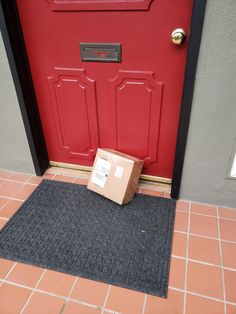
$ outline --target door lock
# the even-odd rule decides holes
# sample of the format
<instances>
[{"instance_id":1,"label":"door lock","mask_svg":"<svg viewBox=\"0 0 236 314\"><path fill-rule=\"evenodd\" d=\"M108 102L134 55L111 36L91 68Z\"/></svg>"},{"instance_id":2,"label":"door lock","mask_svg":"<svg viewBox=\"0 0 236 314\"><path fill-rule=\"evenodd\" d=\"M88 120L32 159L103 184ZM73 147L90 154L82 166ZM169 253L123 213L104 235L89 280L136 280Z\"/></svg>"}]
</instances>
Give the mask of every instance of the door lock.
<instances>
[{"instance_id":1,"label":"door lock","mask_svg":"<svg viewBox=\"0 0 236 314\"><path fill-rule=\"evenodd\" d=\"M186 38L186 34L184 30L180 28L177 28L179 29L175 29L172 33L171 36L171 40L173 44L181 46L180 45L184 42Z\"/></svg>"}]
</instances>

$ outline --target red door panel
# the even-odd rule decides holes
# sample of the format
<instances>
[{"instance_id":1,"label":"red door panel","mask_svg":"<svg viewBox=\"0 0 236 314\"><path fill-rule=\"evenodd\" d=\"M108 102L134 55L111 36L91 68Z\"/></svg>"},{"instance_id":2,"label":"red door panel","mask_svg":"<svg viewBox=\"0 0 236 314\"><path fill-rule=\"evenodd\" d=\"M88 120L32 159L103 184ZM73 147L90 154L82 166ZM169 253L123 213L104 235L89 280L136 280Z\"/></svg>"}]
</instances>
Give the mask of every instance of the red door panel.
<instances>
[{"instance_id":1,"label":"red door panel","mask_svg":"<svg viewBox=\"0 0 236 314\"><path fill-rule=\"evenodd\" d=\"M97 147L99 146L99 135L97 110L96 95L95 82L86 76L85 70L76 70L62 69L57 68L55 71L55 75L48 78L50 90L52 112L54 119L55 130L57 137L57 141L61 152L65 152L67 157L86 160L93 162Z\"/></svg>"},{"instance_id":2,"label":"red door panel","mask_svg":"<svg viewBox=\"0 0 236 314\"><path fill-rule=\"evenodd\" d=\"M147 10L153 0L117 0L70 0L68 4L68 0L49 0L50 5L52 10L55 11L92 11L96 10L97 11L102 10L100 11L111 10Z\"/></svg>"},{"instance_id":3,"label":"red door panel","mask_svg":"<svg viewBox=\"0 0 236 314\"><path fill-rule=\"evenodd\" d=\"M114 141L116 150L131 154L144 160L144 167L146 168L152 163L157 163L159 132L160 119L162 102L162 97L163 83L159 82L155 80L153 72L135 71L137 72L127 71L120 71L114 80L110 80L110 104L112 112L111 116L113 121L113 127ZM143 132L137 132L140 128ZM152 144L156 142L156 146Z\"/></svg>"},{"instance_id":4,"label":"red door panel","mask_svg":"<svg viewBox=\"0 0 236 314\"><path fill-rule=\"evenodd\" d=\"M65 163L92 166L97 147L109 147L145 159L143 174L172 178L173 167L185 65L192 6L192 0L126 0L56 0L17 0L18 8L24 36L45 137L50 160ZM121 43L122 53L121 63L81 62L80 43ZM175 46L170 40L170 33L177 28L183 28L187 34L187 39L182 46Z\"/></svg>"}]
</instances>

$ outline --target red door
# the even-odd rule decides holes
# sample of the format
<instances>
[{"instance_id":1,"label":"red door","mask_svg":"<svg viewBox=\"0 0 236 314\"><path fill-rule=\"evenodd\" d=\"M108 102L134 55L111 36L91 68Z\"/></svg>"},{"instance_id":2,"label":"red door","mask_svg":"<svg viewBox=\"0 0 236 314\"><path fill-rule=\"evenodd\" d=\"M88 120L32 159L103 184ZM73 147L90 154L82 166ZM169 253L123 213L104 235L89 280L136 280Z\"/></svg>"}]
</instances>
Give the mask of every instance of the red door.
<instances>
[{"instance_id":1,"label":"red door","mask_svg":"<svg viewBox=\"0 0 236 314\"><path fill-rule=\"evenodd\" d=\"M189 31L192 9L192 0L40 0L18 0L17 3L28 55L42 123L50 160L65 163L92 166L97 147L108 147L127 153L145 160L143 173L156 176L171 178L172 174L180 108ZM179 46L173 44L170 39L170 35L175 28L183 28L187 34L187 39L183 45Z\"/></svg>"}]
</instances>

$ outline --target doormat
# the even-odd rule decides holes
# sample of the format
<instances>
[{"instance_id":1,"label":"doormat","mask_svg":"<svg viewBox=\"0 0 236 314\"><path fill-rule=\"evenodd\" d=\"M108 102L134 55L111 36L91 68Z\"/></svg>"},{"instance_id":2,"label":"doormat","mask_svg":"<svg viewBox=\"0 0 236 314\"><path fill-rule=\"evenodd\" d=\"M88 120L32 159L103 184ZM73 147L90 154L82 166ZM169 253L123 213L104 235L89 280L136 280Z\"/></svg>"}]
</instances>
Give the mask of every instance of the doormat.
<instances>
[{"instance_id":1,"label":"doormat","mask_svg":"<svg viewBox=\"0 0 236 314\"><path fill-rule=\"evenodd\" d=\"M119 286L163 297L167 296L171 249L175 207L175 200L137 194L131 203L121 206L89 190L85 186L48 180L44 180L24 203L4 227L0 233L0 257L41 267Z\"/></svg>"}]
</instances>

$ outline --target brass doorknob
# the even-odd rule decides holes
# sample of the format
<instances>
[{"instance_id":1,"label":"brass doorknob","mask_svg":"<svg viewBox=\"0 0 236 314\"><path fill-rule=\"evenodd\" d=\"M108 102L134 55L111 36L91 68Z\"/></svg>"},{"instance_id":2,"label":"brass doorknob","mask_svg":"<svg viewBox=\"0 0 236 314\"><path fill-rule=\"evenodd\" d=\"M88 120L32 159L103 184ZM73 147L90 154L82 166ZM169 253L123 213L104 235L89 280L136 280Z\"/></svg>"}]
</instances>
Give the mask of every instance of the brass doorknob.
<instances>
[{"instance_id":1,"label":"brass doorknob","mask_svg":"<svg viewBox=\"0 0 236 314\"><path fill-rule=\"evenodd\" d=\"M177 28L179 29L175 29L172 33L171 36L171 40L173 44L177 45L181 45L184 41L186 37L186 34L184 30L180 28Z\"/></svg>"}]
</instances>

